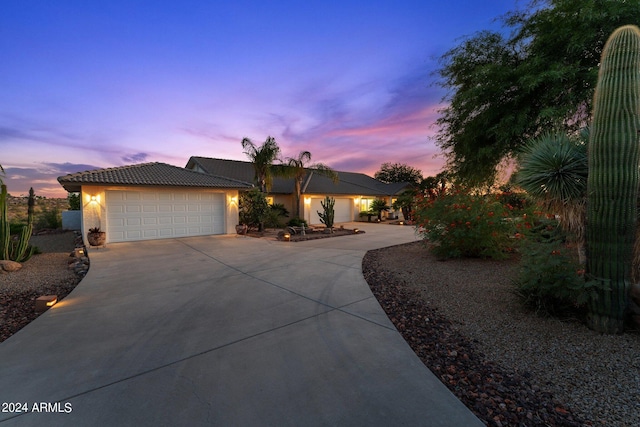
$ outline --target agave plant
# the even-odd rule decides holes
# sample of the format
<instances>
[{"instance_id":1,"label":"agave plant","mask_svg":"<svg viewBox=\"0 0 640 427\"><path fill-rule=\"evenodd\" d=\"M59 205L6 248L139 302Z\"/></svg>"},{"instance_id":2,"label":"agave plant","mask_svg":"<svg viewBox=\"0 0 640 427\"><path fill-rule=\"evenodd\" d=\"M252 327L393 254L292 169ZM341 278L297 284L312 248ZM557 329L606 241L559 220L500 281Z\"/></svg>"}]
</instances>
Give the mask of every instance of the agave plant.
<instances>
[{"instance_id":1,"label":"agave plant","mask_svg":"<svg viewBox=\"0 0 640 427\"><path fill-rule=\"evenodd\" d=\"M588 138L588 130L583 130L579 137L572 138L562 133L548 133L530 141L521 151L520 168L517 174L517 183L532 197L545 204L548 209L558 214L560 218L560 225L575 236L578 246L580 262L585 263L584 240L588 168L587 146L585 142Z\"/></svg>"}]
</instances>

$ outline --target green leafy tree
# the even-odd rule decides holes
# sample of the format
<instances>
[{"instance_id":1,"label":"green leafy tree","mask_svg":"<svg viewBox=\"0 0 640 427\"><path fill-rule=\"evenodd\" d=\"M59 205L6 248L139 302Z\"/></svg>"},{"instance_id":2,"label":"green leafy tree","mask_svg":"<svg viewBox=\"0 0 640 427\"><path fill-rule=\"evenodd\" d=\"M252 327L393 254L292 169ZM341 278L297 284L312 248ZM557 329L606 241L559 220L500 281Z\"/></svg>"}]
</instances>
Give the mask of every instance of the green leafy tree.
<instances>
[{"instance_id":1,"label":"green leafy tree","mask_svg":"<svg viewBox=\"0 0 640 427\"><path fill-rule=\"evenodd\" d=\"M374 178L386 183L395 183L406 182L411 184L414 186L418 186L423 178L421 171L409 165L398 163L383 163L378 171L374 174Z\"/></svg>"},{"instance_id":2,"label":"green leafy tree","mask_svg":"<svg viewBox=\"0 0 640 427\"><path fill-rule=\"evenodd\" d=\"M269 136L262 145L258 147L248 138L243 138L241 143L245 153L254 165L255 174L254 178L260 190L264 193L268 192L271 188L274 174L274 169L273 164L278 158L280 153L280 149L273 137Z\"/></svg>"},{"instance_id":3,"label":"green leafy tree","mask_svg":"<svg viewBox=\"0 0 640 427\"><path fill-rule=\"evenodd\" d=\"M267 201L263 192L256 188L241 193L239 200L239 218L241 223L246 225L250 228L256 228L260 231L263 231L265 226L265 222L269 219L271 208Z\"/></svg>"},{"instance_id":4,"label":"green leafy tree","mask_svg":"<svg viewBox=\"0 0 640 427\"><path fill-rule=\"evenodd\" d=\"M392 208L395 210L401 210L406 221L412 221L412 212L414 208L415 204L415 199L418 193L416 189L411 188L402 192L392 204Z\"/></svg>"},{"instance_id":5,"label":"green leafy tree","mask_svg":"<svg viewBox=\"0 0 640 427\"><path fill-rule=\"evenodd\" d=\"M430 176L423 179L420 185L420 188L423 193L427 195L429 199L434 199L446 193L447 189L453 184L449 177L449 173L445 171L446 172L441 172L434 176Z\"/></svg>"},{"instance_id":6,"label":"green leafy tree","mask_svg":"<svg viewBox=\"0 0 640 427\"><path fill-rule=\"evenodd\" d=\"M311 160L311 153L308 151L301 151L296 158L290 157L286 158L284 164L278 167L278 174L289 177L294 179L294 198L295 216L300 218L300 204L302 188L304 180L308 173L312 175L316 173L331 178L335 184L338 180L338 174L330 167L322 163L318 163L308 164Z\"/></svg>"},{"instance_id":7,"label":"green leafy tree","mask_svg":"<svg viewBox=\"0 0 640 427\"><path fill-rule=\"evenodd\" d=\"M448 156L448 168L461 180L475 185L493 183L496 176L496 167L506 158L512 155L528 141L552 129L560 129L569 134L575 133L589 121L600 56L608 35L621 25L640 22L640 5L636 1L558 0L532 1L526 9L509 13L502 18L503 32L485 31L477 33L443 55L440 69L436 72L441 77L439 84L448 91L443 100L445 105L437 122L439 130L435 140Z\"/></svg>"},{"instance_id":8,"label":"green leafy tree","mask_svg":"<svg viewBox=\"0 0 640 427\"><path fill-rule=\"evenodd\" d=\"M81 202L79 193L69 193L68 196L68 200L69 210L80 210L81 208Z\"/></svg>"}]
</instances>

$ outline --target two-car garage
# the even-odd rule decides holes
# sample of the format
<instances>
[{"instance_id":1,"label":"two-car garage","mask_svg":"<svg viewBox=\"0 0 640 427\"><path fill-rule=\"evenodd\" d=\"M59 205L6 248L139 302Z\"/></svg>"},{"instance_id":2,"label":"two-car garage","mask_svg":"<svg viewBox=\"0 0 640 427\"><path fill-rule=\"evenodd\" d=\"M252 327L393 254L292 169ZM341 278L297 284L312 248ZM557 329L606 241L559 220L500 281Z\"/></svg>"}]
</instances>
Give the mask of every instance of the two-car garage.
<instances>
[{"instance_id":1,"label":"two-car garage","mask_svg":"<svg viewBox=\"0 0 640 427\"><path fill-rule=\"evenodd\" d=\"M106 192L105 206L107 223L107 230L110 242L119 242L180 237L220 234L225 234L225 193L206 191L148 190L126 191L111 190Z\"/></svg>"},{"instance_id":2,"label":"two-car garage","mask_svg":"<svg viewBox=\"0 0 640 427\"><path fill-rule=\"evenodd\" d=\"M353 205L354 207L353 199L349 198L343 198L335 197L334 214L334 223L344 223L354 221L353 212ZM309 224L316 225L321 224L317 211L323 214L324 210L321 203L324 203L325 199L323 198L311 198L310 201L309 216L306 218Z\"/></svg>"}]
</instances>

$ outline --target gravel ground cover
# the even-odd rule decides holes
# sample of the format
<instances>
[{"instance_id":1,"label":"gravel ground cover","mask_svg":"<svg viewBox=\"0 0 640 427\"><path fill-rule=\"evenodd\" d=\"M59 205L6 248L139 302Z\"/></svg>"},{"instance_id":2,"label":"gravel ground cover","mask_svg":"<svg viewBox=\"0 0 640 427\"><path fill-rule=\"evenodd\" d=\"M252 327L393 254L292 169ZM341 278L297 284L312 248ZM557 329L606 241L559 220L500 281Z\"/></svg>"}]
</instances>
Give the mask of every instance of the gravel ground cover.
<instances>
[{"instance_id":1,"label":"gravel ground cover","mask_svg":"<svg viewBox=\"0 0 640 427\"><path fill-rule=\"evenodd\" d=\"M0 342L5 340L39 316L35 311L35 300L38 296L53 294L57 295L59 300L69 294L78 283L80 279L73 270L68 268L71 253L75 247L75 234L71 232L32 236L31 244L37 246L42 253L35 255L23 265L21 270L10 273L0 273Z\"/></svg>"},{"instance_id":2,"label":"gravel ground cover","mask_svg":"<svg viewBox=\"0 0 640 427\"><path fill-rule=\"evenodd\" d=\"M639 426L640 420L640 332L632 331L620 336L608 336L595 333L576 320L563 321L540 317L521 307L512 290L511 281L517 271L517 262L468 259L442 261L432 256L422 241L368 252L363 261L363 272L374 294L405 339L424 362L468 407L488 425L508 426Z\"/></svg>"}]
</instances>

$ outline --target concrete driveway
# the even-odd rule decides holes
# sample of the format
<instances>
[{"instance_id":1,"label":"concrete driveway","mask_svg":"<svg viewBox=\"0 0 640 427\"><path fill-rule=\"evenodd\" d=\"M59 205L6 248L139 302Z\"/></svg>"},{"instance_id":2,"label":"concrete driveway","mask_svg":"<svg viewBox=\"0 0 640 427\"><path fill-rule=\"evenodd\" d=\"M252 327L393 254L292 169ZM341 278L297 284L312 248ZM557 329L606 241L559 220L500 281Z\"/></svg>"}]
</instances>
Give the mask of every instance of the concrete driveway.
<instances>
[{"instance_id":1,"label":"concrete driveway","mask_svg":"<svg viewBox=\"0 0 640 427\"><path fill-rule=\"evenodd\" d=\"M315 426L328 425L351 426L464 426L483 425L423 365L383 313L361 274L361 260L367 250L416 240L413 228L379 224L359 225L367 234L301 242L278 242L239 236L204 237L115 244L92 252L89 274L69 296L0 346L0 426Z\"/></svg>"}]
</instances>

